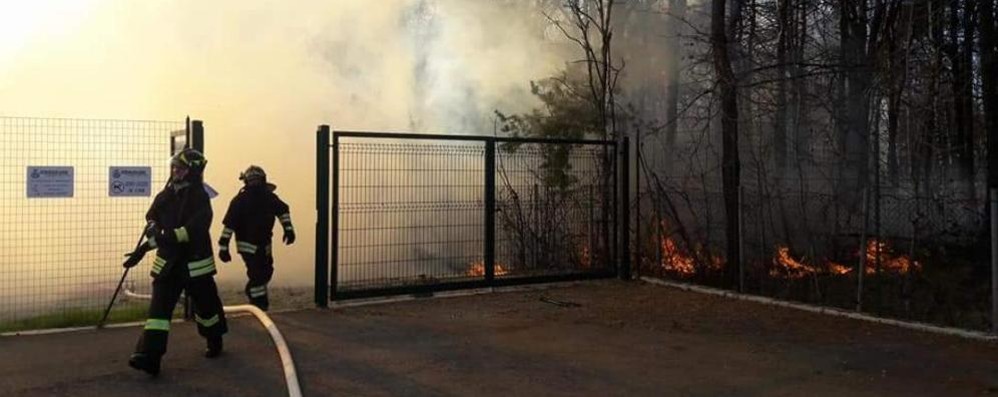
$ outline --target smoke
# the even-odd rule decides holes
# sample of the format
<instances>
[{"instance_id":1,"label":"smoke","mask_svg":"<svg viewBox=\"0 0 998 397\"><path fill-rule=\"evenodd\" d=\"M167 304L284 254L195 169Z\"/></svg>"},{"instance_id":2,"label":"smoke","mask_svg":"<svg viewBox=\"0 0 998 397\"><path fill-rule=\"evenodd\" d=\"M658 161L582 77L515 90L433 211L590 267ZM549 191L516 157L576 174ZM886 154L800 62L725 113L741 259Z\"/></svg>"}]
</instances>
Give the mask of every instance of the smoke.
<instances>
[{"instance_id":1,"label":"smoke","mask_svg":"<svg viewBox=\"0 0 998 397\"><path fill-rule=\"evenodd\" d=\"M207 179L222 195L214 201L216 237L227 204L240 186L236 176L249 164L264 166L281 195L291 206L299 242L292 247L276 246L276 284L306 285L312 282L315 129L320 123L344 130L384 130L492 134L491 111L521 112L534 106L527 82L551 76L563 67L569 50L565 43L546 38L530 2L466 0L401 0L203 1L189 0L159 1L91 0L87 2L49 1L47 12L31 14L33 26L14 43L0 46L0 110L3 114L45 117L180 120L186 115L204 120L206 132ZM220 265L223 280L243 280L241 264Z\"/></svg>"}]
</instances>

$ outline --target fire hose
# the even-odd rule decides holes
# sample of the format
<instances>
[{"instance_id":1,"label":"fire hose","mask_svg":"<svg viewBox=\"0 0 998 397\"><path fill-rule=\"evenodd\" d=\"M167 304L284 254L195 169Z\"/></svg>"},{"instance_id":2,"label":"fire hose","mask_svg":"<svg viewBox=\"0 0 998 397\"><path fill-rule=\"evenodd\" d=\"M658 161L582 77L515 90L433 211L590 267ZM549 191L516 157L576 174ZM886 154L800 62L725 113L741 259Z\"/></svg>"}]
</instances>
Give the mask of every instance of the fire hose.
<instances>
[{"instance_id":1,"label":"fire hose","mask_svg":"<svg viewBox=\"0 0 998 397\"><path fill-rule=\"evenodd\" d=\"M232 305L223 307L224 312L228 314L246 312L253 314L260 322L269 333L280 356L290 397L300 397L302 396L295 366L290 351L284 338L276 325L266 313L255 306L251 305ZM151 295L141 294L136 293L128 289L124 289L124 292L127 297L138 299L151 299Z\"/></svg>"}]
</instances>

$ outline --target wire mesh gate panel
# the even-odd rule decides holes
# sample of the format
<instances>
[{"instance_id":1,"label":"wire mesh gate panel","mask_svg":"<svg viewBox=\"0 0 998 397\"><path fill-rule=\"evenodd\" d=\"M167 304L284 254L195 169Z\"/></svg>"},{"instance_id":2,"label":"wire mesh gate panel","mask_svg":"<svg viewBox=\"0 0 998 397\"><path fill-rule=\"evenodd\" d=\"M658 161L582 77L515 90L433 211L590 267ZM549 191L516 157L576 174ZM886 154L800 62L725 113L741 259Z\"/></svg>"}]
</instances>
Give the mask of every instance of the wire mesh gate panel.
<instances>
[{"instance_id":1,"label":"wire mesh gate panel","mask_svg":"<svg viewBox=\"0 0 998 397\"><path fill-rule=\"evenodd\" d=\"M504 141L496 147L496 269L496 277L501 279L566 275L586 273L613 275L615 223L614 183L612 170L614 150L607 144L571 144Z\"/></svg>"},{"instance_id":2,"label":"wire mesh gate panel","mask_svg":"<svg viewBox=\"0 0 998 397\"><path fill-rule=\"evenodd\" d=\"M332 182L331 263L329 282L335 299L534 282L613 276L614 189L612 143L601 141L570 141L442 135L335 132L332 137L331 178ZM320 138L319 234L324 226L322 212L322 142ZM323 245L321 236L317 249L317 279L324 279ZM317 293L317 303L325 298Z\"/></svg>"},{"instance_id":3,"label":"wire mesh gate panel","mask_svg":"<svg viewBox=\"0 0 998 397\"><path fill-rule=\"evenodd\" d=\"M169 172L169 144L172 131L186 129L183 122L18 118L0 117L0 222L4 226L0 238L0 331L93 324L99 319L122 273L123 254L133 249L143 229L145 213L154 195L165 182ZM147 167L151 177L148 195L116 195L111 167ZM55 194L32 192L38 185L29 182L36 167L71 167L72 176L67 185L69 191ZM147 271L151 256L147 256L143 264L130 273L127 282L142 291L149 288ZM137 303L120 302L111 318L127 318L143 315L145 306Z\"/></svg>"}]
</instances>

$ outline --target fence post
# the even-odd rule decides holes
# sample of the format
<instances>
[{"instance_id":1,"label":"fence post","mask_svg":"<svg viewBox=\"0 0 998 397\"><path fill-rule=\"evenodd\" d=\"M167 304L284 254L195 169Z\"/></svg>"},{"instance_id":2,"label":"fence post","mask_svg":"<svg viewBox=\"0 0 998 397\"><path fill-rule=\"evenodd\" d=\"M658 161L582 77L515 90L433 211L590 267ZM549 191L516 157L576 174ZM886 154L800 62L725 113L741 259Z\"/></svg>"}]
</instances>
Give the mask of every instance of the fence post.
<instances>
[{"instance_id":1,"label":"fence post","mask_svg":"<svg viewBox=\"0 0 998 397\"><path fill-rule=\"evenodd\" d=\"M881 207L882 195L880 186L879 161L876 162L878 168L875 175L875 179L873 200L875 241L874 250L875 255L874 260L875 277L876 282L875 286L876 300L876 313L883 315L886 298L884 286L884 278L882 272L882 255L883 237L881 211ZM868 247L864 246L864 255Z\"/></svg>"},{"instance_id":2,"label":"fence post","mask_svg":"<svg viewBox=\"0 0 998 397\"><path fill-rule=\"evenodd\" d=\"M206 155L205 153L204 136L204 131L203 122L200 120L192 120L191 124L190 147L195 149Z\"/></svg>"},{"instance_id":3,"label":"fence post","mask_svg":"<svg viewBox=\"0 0 998 397\"><path fill-rule=\"evenodd\" d=\"M635 153L635 162L634 166L635 176L635 191L636 195L635 206L636 217L635 238L635 247L634 258L632 265L637 267L637 273L639 276L644 268L644 241L642 238L642 230L644 226L643 220L641 203L642 199L641 184L641 160L642 156L641 133L640 129L636 130Z\"/></svg>"},{"instance_id":4,"label":"fence post","mask_svg":"<svg viewBox=\"0 0 998 397\"><path fill-rule=\"evenodd\" d=\"M990 188L990 223L991 231L990 235L991 247L991 288L992 304L991 329L993 334L998 334L998 214L998 188Z\"/></svg>"},{"instance_id":5,"label":"fence post","mask_svg":"<svg viewBox=\"0 0 998 397\"><path fill-rule=\"evenodd\" d=\"M532 188L531 205L532 225L530 225L531 258L531 267L536 269L540 267L540 253L542 249L541 239L543 234L541 231L541 209L539 191L539 187L537 183L534 183Z\"/></svg>"},{"instance_id":6,"label":"fence post","mask_svg":"<svg viewBox=\"0 0 998 397\"><path fill-rule=\"evenodd\" d=\"M199 120L190 120L188 116L189 128L189 132L187 146L205 154L204 139L204 132L203 121ZM184 318L187 320L193 320L194 318L193 302L191 300L189 295L185 291L183 304Z\"/></svg>"},{"instance_id":7,"label":"fence post","mask_svg":"<svg viewBox=\"0 0 998 397\"><path fill-rule=\"evenodd\" d=\"M330 185L329 181L330 161L330 134L328 125L320 125L317 131L316 156L316 208L315 241L314 286L314 301L317 307L328 308L329 296L329 286L327 285L329 265L329 210L330 206L329 199Z\"/></svg>"},{"instance_id":8,"label":"fence post","mask_svg":"<svg viewBox=\"0 0 998 397\"><path fill-rule=\"evenodd\" d=\"M483 258L485 274L485 280L488 285L493 285L495 274L495 207L496 203L495 194L495 175L496 171L495 164L495 138L488 138L485 142L485 148L484 211L484 237Z\"/></svg>"},{"instance_id":9,"label":"fence post","mask_svg":"<svg viewBox=\"0 0 998 397\"><path fill-rule=\"evenodd\" d=\"M629 137L624 136L619 154L620 160L618 160L620 188L618 205L620 206L620 227L618 232L619 240L618 277L623 280L631 280L630 257L630 210L629 145Z\"/></svg>"},{"instance_id":10,"label":"fence post","mask_svg":"<svg viewBox=\"0 0 998 397\"><path fill-rule=\"evenodd\" d=\"M868 189L864 189L862 193L863 211L863 228L861 235L859 254L859 261L857 275L856 311L863 311L863 298L864 280L867 251L867 232L869 220L869 198Z\"/></svg>"},{"instance_id":11,"label":"fence post","mask_svg":"<svg viewBox=\"0 0 998 397\"><path fill-rule=\"evenodd\" d=\"M340 156L342 148L339 135L333 131L331 147L332 151L331 156L331 179L330 186L331 190L330 217L330 245L329 286L330 290L329 295L331 300L336 300L338 295L339 263L339 238L340 214L339 210L340 196Z\"/></svg>"},{"instance_id":12,"label":"fence post","mask_svg":"<svg viewBox=\"0 0 998 397\"><path fill-rule=\"evenodd\" d=\"M738 261L738 292L745 293L744 278L744 259L745 255L744 242L744 192L744 186L739 186L738 195L738 214L737 225L739 230L738 235L739 254Z\"/></svg>"},{"instance_id":13,"label":"fence post","mask_svg":"<svg viewBox=\"0 0 998 397\"><path fill-rule=\"evenodd\" d=\"M595 190L594 185L589 185L588 200L588 236L589 262L591 266L597 263L597 255L600 255L600 251L596 250L599 243L596 238L597 234L595 222ZM600 256L598 259L603 260Z\"/></svg>"},{"instance_id":14,"label":"fence post","mask_svg":"<svg viewBox=\"0 0 998 397\"><path fill-rule=\"evenodd\" d=\"M611 152L611 145L602 145L602 161L600 195L601 195L599 220L600 234L599 239L601 259L604 266L614 266L617 254L615 250L616 241L610 239L615 237L616 220L619 216L616 212L616 207L613 202L616 200L616 180L614 159L615 153ZM617 151L616 146L614 143L612 151ZM612 226L611 221L615 223Z\"/></svg>"}]
</instances>

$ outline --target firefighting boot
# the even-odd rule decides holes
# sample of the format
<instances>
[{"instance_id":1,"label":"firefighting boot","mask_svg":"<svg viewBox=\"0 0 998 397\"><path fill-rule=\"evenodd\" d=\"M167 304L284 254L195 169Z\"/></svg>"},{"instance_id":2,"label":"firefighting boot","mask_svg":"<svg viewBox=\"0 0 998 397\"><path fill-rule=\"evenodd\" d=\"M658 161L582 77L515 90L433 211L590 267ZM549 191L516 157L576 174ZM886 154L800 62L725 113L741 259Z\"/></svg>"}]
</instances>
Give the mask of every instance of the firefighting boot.
<instances>
[{"instance_id":1,"label":"firefighting boot","mask_svg":"<svg viewBox=\"0 0 998 397\"><path fill-rule=\"evenodd\" d=\"M137 370L143 371L155 377L160 371L160 365L161 357L157 356L152 356L145 353L141 353L137 352L132 354L128 362L129 366Z\"/></svg>"},{"instance_id":2,"label":"firefighting boot","mask_svg":"<svg viewBox=\"0 0 998 397\"><path fill-rule=\"evenodd\" d=\"M223 349L223 340L221 336L213 336L207 338L207 346L204 353L205 357L209 358L213 358L217 357L222 353Z\"/></svg>"}]
</instances>

